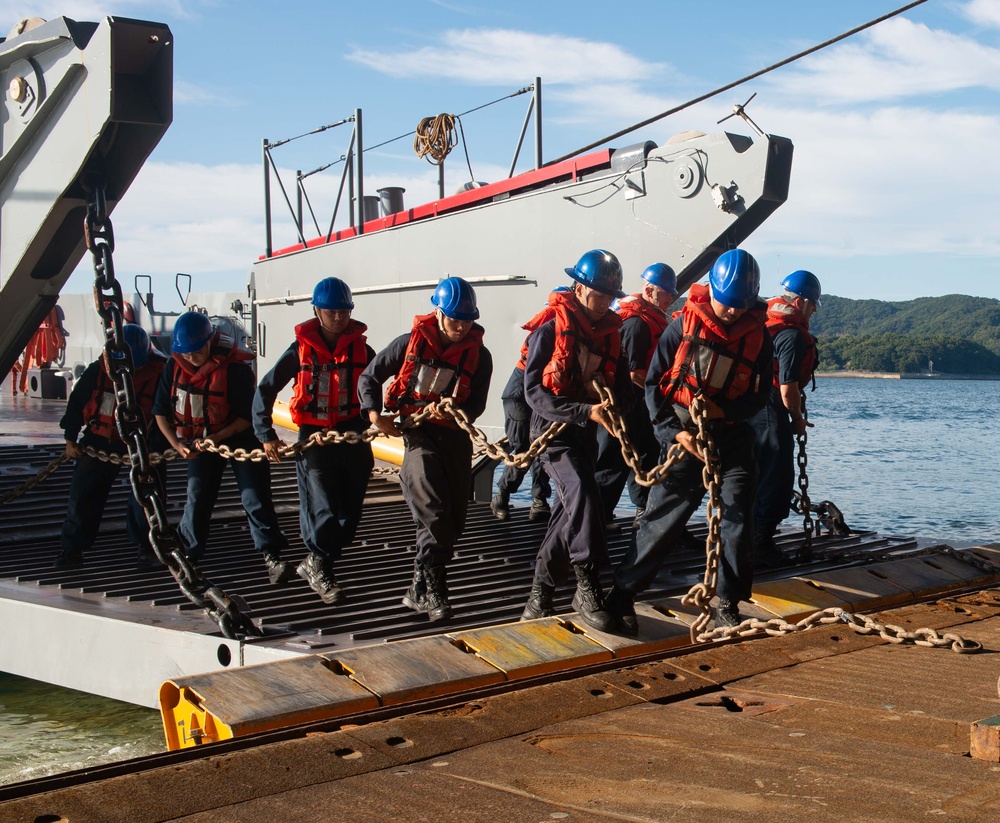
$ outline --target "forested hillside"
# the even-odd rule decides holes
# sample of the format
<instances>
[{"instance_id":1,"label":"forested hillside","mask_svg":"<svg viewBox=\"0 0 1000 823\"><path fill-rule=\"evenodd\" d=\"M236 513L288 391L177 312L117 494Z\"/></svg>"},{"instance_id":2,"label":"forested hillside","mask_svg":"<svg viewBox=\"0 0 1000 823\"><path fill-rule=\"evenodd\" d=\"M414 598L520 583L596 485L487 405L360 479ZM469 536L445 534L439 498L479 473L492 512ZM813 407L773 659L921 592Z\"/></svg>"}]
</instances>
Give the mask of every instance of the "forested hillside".
<instances>
[{"instance_id":1,"label":"forested hillside","mask_svg":"<svg viewBox=\"0 0 1000 823\"><path fill-rule=\"evenodd\" d=\"M821 355L821 370L908 372L927 371L932 360L934 371L970 374L1000 374L1000 300L959 295L917 299L903 302L889 302L874 300L854 300L824 294L822 308L812 317L811 328L818 338Z\"/></svg>"}]
</instances>

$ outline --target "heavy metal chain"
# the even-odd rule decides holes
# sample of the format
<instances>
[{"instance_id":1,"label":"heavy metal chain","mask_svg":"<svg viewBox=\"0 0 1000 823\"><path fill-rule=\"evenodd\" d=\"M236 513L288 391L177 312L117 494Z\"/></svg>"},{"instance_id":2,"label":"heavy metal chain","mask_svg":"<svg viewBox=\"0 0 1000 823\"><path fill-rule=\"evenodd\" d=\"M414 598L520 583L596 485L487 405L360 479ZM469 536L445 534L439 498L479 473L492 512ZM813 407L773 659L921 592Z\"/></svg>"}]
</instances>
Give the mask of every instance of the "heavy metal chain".
<instances>
[{"instance_id":1,"label":"heavy metal chain","mask_svg":"<svg viewBox=\"0 0 1000 823\"><path fill-rule=\"evenodd\" d=\"M130 465L129 478L134 496L143 509L150 527L150 542L158 560L168 568L184 594L199 607L204 608L218 624L224 636L232 639L260 633L254 624L220 588L211 584L186 557L175 530L168 521L160 479L153 467L147 446L144 414L138 401L132 377L134 370L131 352L123 336L123 297L120 283L115 276L113 260L114 242L113 228L107 210L104 179L92 181L84 223L84 235L87 248L92 254L95 276L94 295L96 308L103 321L105 336L104 364L114 383L116 399L115 418L117 429L128 450Z\"/></svg>"},{"instance_id":2,"label":"heavy metal chain","mask_svg":"<svg viewBox=\"0 0 1000 823\"><path fill-rule=\"evenodd\" d=\"M798 448L797 456L799 493L803 518L803 528L804 540L798 556L801 561L808 561L812 559L812 543L814 528L811 513L811 504L808 492L809 482L807 471L808 460L806 448L808 436L806 426L802 432L796 436ZM808 423L805 394L800 392L801 400L801 410L803 421Z\"/></svg>"},{"instance_id":3,"label":"heavy metal chain","mask_svg":"<svg viewBox=\"0 0 1000 823\"><path fill-rule=\"evenodd\" d=\"M690 627L691 640L695 642L713 617L710 603L717 591L718 568L721 551L721 519L722 515L721 498L721 467L714 440L708 425L708 408L702 397L697 396L691 404L690 414L697 428L696 443L704 459L702 474L703 484L708 493L706 512L708 531L706 542L706 565L702 582L694 585L682 598L682 604L697 607L700 612Z\"/></svg>"},{"instance_id":4,"label":"heavy metal chain","mask_svg":"<svg viewBox=\"0 0 1000 823\"><path fill-rule=\"evenodd\" d=\"M858 615L835 607L818 611L795 623L790 623L780 618L765 620L751 618L733 627L721 627L698 635L697 642L743 638L761 635L778 636L798 632L821 625L843 622L860 634L877 634L885 640L895 644L911 643L921 646L942 648L949 647L957 653L973 653L981 650L983 646L979 642L963 638L955 633L939 634L935 629L921 628L911 632L898 625L881 623L866 615Z\"/></svg>"},{"instance_id":5,"label":"heavy metal chain","mask_svg":"<svg viewBox=\"0 0 1000 823\"><path fill-rule=\"evenodd\" d=\"M640 454L628 435L626 422L616 404L613 392L607 387L595 381L594 385L604 406L606 416L609 420L611 433L620 442L623 459L632 471L638 484L648 488L663 482L672 466L680 460L687 452L680 444L674 443L668 449L665 461L647 471L642 468Z\"/></svg>"},{"instance_id":6,"label":"heavy metal chain","mask_svg":"<svg viewBox=\"0 0 1000 823\"><path fill-rule=\"evenodd\" d=\"M0 505L5 504L15 499L30 490L36 487L58 470L59 467L70 459L68 455L64 453L55 458L32 478L20 485L0 495Z\"/></svg>"}]
</instances>

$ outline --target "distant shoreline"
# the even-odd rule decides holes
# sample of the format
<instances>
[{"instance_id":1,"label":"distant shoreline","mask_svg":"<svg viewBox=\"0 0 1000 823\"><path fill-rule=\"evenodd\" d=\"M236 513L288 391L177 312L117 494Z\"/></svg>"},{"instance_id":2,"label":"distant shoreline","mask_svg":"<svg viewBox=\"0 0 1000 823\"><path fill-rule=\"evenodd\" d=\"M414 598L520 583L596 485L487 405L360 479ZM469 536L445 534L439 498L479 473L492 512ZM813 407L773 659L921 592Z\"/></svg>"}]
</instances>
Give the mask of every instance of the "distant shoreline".
<instances>
[{"instance_id":1,"label":"distant shoreline","mask_svg":"<svg viewBox=\"0 0 1000 823\"><path fill-rule=\"evenodd\" d=\"M865 379L912 380L982 380L993 381L1000 380L1000 375L950 374L937 372L931 373L898 373L841 371L823 372L816 371L815 376L819 378L861 378Z\"/></svg>"}]
</instances>

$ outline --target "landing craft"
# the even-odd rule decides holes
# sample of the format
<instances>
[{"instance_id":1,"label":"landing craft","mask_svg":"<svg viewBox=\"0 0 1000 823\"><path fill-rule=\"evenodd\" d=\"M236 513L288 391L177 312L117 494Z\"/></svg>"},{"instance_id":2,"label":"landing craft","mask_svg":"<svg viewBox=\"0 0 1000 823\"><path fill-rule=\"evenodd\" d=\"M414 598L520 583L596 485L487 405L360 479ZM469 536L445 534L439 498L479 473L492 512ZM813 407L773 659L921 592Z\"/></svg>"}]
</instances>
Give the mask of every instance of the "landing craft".
<instances>
[{"instance_id":1,"label":"landing craft","mask_svg":"<svg viewBox=\"0 0 1000 823\"><path fill-rule=\"evenodd\" d=\"M754 139L740 134L686 132L659 146L651 141L607 149L545 165L536 149L536 169L506 179L469 188L426 204L404 207L401 193L374 199L375 216L360 208L348 228L267 253L254 265L249 284L255 310L255 328L261 370L269 369L292 337L291 329L309 312L308 305L318 272L342 278L351 285L356 303L355 315L369 325L369 339L381 346L410 327L413 316L429 311L429 297L437 283L448 274L462 276L476 287L487 341L501 373L512 367L524 336L521 326L552 288L567 281L563 272L591 248L606 248L617 255L627 276L635 280L650 262L664 261L676 271L681 292L704 275L719 253L739 245L787 199L793 149L789 139L760 133ZM502 430L502 408L496 391L480 425ZM363 154L358 111L350 144L355 164ZM351 187L347 202L365 204L365 194ZM540 111L541 83L535 78L533 111ZM363 179L360 164L350 179Z\"/></svg>"}]
</instances>

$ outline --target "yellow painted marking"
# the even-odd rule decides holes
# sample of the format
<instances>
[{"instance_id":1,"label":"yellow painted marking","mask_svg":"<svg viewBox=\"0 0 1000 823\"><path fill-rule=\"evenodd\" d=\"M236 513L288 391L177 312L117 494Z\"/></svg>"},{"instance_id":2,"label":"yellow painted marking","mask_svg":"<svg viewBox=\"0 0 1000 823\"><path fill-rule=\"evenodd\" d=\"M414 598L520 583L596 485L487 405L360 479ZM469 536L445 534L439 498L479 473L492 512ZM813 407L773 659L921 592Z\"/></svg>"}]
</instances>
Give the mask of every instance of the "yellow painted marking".
<instances>
[{"instance_id":1,"label":"yellow painted marking","mask_svg":"<svg viewBox=\"0 0 1000 823\"><path fill-rule=\"evenodd\" d=\"M635 607L639 621L639 633L635 638L601 632L589 626L572 614L568 619L574 629L609 650L617 658L622 658L672 649L691 644L688 624L678 619L668 616L647 603L637 602Z\"/></svg>"},{"instance_id":2,"label":"yellow painted marking","mask_svg":"<svg viewBox=\"0 0 1000 823\"><path fill-rule=\"evenodd\" d=\"M751 597L752 602L771 614L790 621L797 620L823 609L839 607L849 609L848 604L836 595L809 581L799 578L768 581L755 585Z\"/></svg>"},{"instance_id":3,"label":"yellow painted marking","mask_svg":"<svg viewBox=\"0 0 1000 823\"><path fill-rule=\"evenodd\" d=\"M176 679L162 684L159 697L168 749L173 750L297 724L332 718L380 707L377 697L346 676L332 671L327 661L318 656L310 656Z\"/></svg>"},{"instance_id":4,"label":"yellow painted marking","mask_svg":"<svg viewBox=\"0 0 1000 823\"><path fill-rule=\"evenodd\" d=\"M321 656L346 669L350 677L378 696L384 706L389 706L485 686L505 681L505 675L489 663L466 651L444 636L433 636L412 640L326 653Z\"/></svg>"},{"instance_id":5,"label":"yellow painted marking","mask_svg":"<svg viewBox=\"0 0 1000 823\"><path fill-rule=\"evenodd\" d=\"M462 643L478 656L502 671L511 679L540 675L611 660L611 652L588 638L569 629L556 617L516 623L450 634L452 638Z\"/></svg>"}]
</instances>

